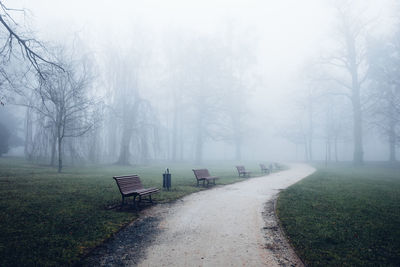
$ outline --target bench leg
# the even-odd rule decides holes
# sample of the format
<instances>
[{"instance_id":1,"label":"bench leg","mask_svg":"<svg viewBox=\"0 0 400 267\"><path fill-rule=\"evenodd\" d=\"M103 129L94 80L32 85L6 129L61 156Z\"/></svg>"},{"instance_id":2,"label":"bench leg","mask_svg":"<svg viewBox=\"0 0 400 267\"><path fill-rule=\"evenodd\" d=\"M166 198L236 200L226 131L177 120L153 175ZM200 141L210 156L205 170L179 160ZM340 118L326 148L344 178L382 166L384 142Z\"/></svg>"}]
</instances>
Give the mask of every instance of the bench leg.
<instances>
[{"instance_id":1,"label":"bench leg","mask_svg":"<svg viewBox=\"0 0 400 267\"><path fill-rule=\"evenodd\" d=\"M213 179L213 183L215 186L215 179Z\"/></svg>"},{"instance_id":2,"label":"bench leg","mask_svg":"<svg viewBox=\"0 0 400 267\"><path fill-rule=\"evenodd\" d=\"M199 180L197 180L197 187L199 187Z\"/></svg>"},{"instance_id":3,"label":"bench leg","mask_svg":"<svg viewBox=\"0 0 400 267\"><path fill-rule=\"evenodd\" d=\"M203 187L205 187L205 180L203 180Z\"/></svg>"},{"instance_id":4,"label":"bench leg","mask_svg":"<svg viewBox=\"0 0 400 267\"><path fill-rule=\"evenodd\" d=\"M149 195L149 199L150 203L153 203L151 196L152 195Z\"/></svg>"}]
</instances>

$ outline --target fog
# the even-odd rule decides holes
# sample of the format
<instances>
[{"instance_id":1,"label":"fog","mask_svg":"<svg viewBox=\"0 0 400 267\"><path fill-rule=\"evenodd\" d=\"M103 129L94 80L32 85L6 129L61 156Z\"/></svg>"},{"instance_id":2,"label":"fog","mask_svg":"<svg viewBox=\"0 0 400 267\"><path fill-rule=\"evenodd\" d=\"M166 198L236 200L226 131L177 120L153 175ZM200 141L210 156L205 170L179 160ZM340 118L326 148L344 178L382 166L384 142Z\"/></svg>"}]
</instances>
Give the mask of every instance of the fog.
<instances>
[{"instance_id":1,"label":"fog","mask_svg":"<svg viewBox=\"0 0 400 267\"><path fill-rule=\"evenodd\" d=\"M2 46L13 45L14 51L2 50L2 68L0 120L4 147L3 156L23 156L32 161L56 164L61 157L64 164L101 163L140 164L168 161L186 161L200 164L208 160L309 161L395 161L399 142L400 82L397 77L400 65L400 33L398 29L400 7L393 1L312 1L285 0L281 1L183 1L87 1L15 0L2 2L8 9L3 9L2 14L12 29L24 39L35 39L27 45L40 56L38 66L31 62L18 42L8 43L9 34L4 27L1 32Z\"/></svg>"}]
</instances>

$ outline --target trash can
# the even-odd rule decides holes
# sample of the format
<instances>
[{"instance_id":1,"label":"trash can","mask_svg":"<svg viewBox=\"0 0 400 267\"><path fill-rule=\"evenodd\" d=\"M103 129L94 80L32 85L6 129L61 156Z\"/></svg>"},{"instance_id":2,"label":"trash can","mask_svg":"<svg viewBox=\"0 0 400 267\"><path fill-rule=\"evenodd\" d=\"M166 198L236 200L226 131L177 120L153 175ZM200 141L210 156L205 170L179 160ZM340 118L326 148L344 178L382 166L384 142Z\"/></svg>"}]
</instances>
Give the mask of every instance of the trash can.
<instances>
[{"instance_id":1,"label":"trash can","mask_svg":"<svg viewBox=\"0 0 400 267\"><path fill-rule=\"evenodd\" d=\"M171 174L169 172L169 168L167 168L163 174L163 188L168 190L169 191L171 187Z\"/></svg>"}]
</instances>

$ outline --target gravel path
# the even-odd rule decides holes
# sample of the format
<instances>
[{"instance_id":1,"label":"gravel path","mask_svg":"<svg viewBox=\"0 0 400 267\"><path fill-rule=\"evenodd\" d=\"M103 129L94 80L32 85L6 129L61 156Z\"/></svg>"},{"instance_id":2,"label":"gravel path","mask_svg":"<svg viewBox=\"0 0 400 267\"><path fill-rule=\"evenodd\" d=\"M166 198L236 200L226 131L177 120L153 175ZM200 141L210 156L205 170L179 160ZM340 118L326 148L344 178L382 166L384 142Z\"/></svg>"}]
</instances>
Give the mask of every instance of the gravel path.
<instances>
[{"instance_id":1,"label":"gravel path","mask_svg":"<svg viewBox=\"0 0 400 267\"><path fill-rule=\"evenodd\" d=\"M97 263L104 265L175 266L302 266L301 262L284 239L275 219L274 206L275 200L278 192L314 172L312 167L302 164L291 164L289 170L276 173L225 186L216 187L212 189L192 194L173 204L165 205L159 205L145 211L141 219L120 232L115 238L94 252L88 260L90 264ZM139 242L132 235L132 229L156 233ZM150 221L149 218L158 218Z\"/></svg>"}]
</instances>

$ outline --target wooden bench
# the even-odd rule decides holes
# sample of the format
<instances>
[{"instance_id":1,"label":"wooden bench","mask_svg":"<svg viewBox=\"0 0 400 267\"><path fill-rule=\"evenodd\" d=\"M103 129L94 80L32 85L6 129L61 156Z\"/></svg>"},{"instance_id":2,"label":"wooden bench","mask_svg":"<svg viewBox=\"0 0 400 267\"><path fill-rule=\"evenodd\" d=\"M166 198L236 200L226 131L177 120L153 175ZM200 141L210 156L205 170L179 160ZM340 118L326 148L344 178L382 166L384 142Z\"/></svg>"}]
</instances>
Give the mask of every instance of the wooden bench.
<instances>
[{"instance_id":1,"label":"wooden bench","mask_svg":"<svg viewBox=\"0 0 400 267\"><path fill-rule=\"evenodd\" d=\"M250 171L246 171L244 166L236 166L239 176L239 177L243 176L244 177L250 177L251 173Z\"/></svg>"},{"instance_id":2,"label":"wooden bench","mask_svg":"<svg viewBox=\"0 0 400 267\"><path fill-rule=\"evenodd\" d=\"M199 181L203 181L203 186L205 186L205 182L207 181L207 187L209 184L210 180L212 180L214 185L215 185L215 180L219 178L220 177L211 176L209 173L208 169L193 169L193 172L197 181L197 186L199 186Z\"/></svg>"},{"instance_id":3,"label":"wooden bench","mask_svg":"<svg viewBox=\"0 0 400 267\"><path fill-rule=\"evenodd\" d=\"M149 202L153 203L152 202L151 195L159 192L159 188L144 188L138 175L126 175L124 176L115 176L113 177L115 180L118 186L120 192L122 196L122 200L121 207L123 206L125 201L124 201L126 196L127 197L133 196L133 204L136 210L137 207L136 202L136 197L139 197L138 203L142 201L142 197L147 196L149 197Z\"/></svg>"},{"instance_id":4,"label":"wooden bench","mask_svg":"<svg viewBox=\"0 0 400 267\"><path fill-rule=\"evenodd\" d=\"M269 174L270 173L270 169L268 168L263 164L259 164L261 169L262 174L263 173L265 173Z\"/></svg>"}]
</instances>

